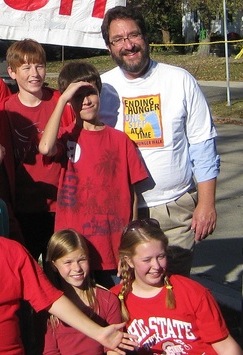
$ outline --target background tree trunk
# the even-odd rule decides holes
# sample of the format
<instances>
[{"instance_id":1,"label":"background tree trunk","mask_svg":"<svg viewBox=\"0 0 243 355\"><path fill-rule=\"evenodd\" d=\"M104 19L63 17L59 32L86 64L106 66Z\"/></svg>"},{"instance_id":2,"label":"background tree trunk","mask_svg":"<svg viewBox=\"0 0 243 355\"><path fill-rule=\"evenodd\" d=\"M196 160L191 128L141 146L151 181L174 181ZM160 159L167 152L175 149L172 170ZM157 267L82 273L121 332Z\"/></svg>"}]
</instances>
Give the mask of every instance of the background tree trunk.
<instances>
[{"instance_id":1,"label":"background tree trunk","mask_svg":"<svg viewBox=\"0 0 243 355\"><path fill-rule=\"evenodd\" d=\"M171 39L169 30L163 29L161 29L162 35L162 43L166 44L171 42Z\"/></svg>"},{"instance_id":2,"label":"background tree trunk","mask_svg":"<svg viewBox=\"0 0 243 355\"><path fill-rule=\"evenodd\" d=\"M199 44L202 43L209 43L210 41L210 39L208 35L207 37L199 42L198 51L197 50L197 55L203 57L209 56L210 52L210 44Z\"/></svg>"}]
</instances>

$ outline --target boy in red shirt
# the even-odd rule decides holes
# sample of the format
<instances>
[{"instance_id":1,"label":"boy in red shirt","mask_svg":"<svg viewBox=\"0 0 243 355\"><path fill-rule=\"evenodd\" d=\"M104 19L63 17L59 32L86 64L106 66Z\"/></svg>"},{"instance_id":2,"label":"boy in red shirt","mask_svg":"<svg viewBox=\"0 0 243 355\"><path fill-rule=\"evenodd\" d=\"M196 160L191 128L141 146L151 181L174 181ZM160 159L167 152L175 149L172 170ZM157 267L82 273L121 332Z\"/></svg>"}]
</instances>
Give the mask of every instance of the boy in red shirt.
<instances>
[{"instance_id":1,"label":"boy in red shirt","mask_svg":"<svg viewBox=\"0 0 243 355\"><path fill-rule=\"evenodd\" d=\"M126 134L107 126L100 122L98 118L101 84L99 73L91 64L79 62L72 62L65 65L59 76L59 88L62 93L42 135L39 147L40 153L57 160L60 156L63 166L59 185L55 226L56 230L71 228L76 230L86 238L90 251L91 268L95 273L95 281L108 288L116 282L118 258L118 248L122 231L124 227L132 218L136 217L136 207L135 184L147 177L147 172L139 156L135 145ZM57 140L61 116L68 102L70 102L75 114L75 120L66 129L60 129L60 136Z\"/></svg>"},{"instance_id":2,"label":"boy in red shirt","mask_svg":"<svg viewBox=\"0 0 243 355\"><path fill-rule=\"evenodd\" d=\"M38 146L40 138L48 119L54 109L60 95L58 91L49 88L44 85L46 70L46 55L42 46L37 42L31 39L23 39L25 40L15 42L8 48L6 57L8 68L8 72L11 78L16 80L19 90L18 92L9 96L3 103L3 107L1 111L1 119L7 119L10 127L12 143L14 152L15 168L15 210L25 241L25 245L35 259L37 260L40 254L45 252L47 243L50 237L53 233L57 189L61 166L55 159L50 159L42 156L38 150ZM63 120L72 118L67 106L63 114Z\"/></svg>"}]
</instances>

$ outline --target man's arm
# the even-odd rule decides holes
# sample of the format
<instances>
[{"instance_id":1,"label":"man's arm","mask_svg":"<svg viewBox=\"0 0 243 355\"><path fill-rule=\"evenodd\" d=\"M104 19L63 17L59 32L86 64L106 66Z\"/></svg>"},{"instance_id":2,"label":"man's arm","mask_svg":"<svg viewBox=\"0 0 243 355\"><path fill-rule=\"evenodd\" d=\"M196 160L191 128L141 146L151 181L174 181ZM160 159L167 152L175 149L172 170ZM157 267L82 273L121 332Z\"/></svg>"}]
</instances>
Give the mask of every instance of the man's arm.
<instances>
[{"instance_id":1,"label":"man's arm","mask_svg":"<svg viewBox=\"0 0 243 355\"><path fill-rule=\"evenodd\" d=\"M207 236L213 232L216 226L216 220L217 216L215 206L216 178L210 180L198 183L197 187L198 191L198 203L193 214L192 222L191 227L195 233L195 240L198 241L205 239Z\"/></svg>"},{"instance_id":2,"label":"man's arm","mask_svg":"<svg viewBox=\"0 0 243 355\"><path fill-rule=\"evenodd\" d=\"M216 216L215 202L216 180L219 173L220 163L220 159L216 149L215 139L213 138L197 144L191 144L189 147L189 152L193 173L197 182L198 198L198 202L193 215L191 228L195 231L195 240L198 241L205 239L210 234L214 231L216 224L217 214Z\"/></svg>"}]
</instances>

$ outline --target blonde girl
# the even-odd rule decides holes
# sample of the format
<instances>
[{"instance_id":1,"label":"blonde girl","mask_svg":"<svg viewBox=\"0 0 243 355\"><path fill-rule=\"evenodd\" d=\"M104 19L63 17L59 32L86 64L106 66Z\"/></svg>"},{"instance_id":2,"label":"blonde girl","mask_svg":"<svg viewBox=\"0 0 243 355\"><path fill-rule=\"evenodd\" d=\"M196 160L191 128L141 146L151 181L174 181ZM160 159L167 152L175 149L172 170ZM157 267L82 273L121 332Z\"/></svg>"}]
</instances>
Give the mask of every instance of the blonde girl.
<instances>
[{"instance_id":1,"label":"blonde girl","mask_svg":"<svg viewBox=\"0 0 243 355\"><path fill-rule=\"evenodd\" d=\"M57 231L51 238L48 244L46 262L47 273L49 278L55 286L63 291L66 296L70 299L87 315L94 321L100 325L104 326L113 323L119 323L121 320L120 306L117 297L102 287L96 285L89 275L89 257L87 245L83 236L71 229ZM94 340L76 331L75 329L68 326L57 318L52 318L49 320L45 337L44 355L50 354L75 355L101 355L106 353L104 347ZM107 354L117 354L112 351L107 351Z\"/></svg>"},{"instance_id":2,"label":"blonde girl","mask_svg":"<svg viewBox=\"0 0 243 355\"><path fill-rule=\"evenodd\" d=\"M166 271L167 265L167 251L168 241L161 229L157 220L151 219L130 221L122 236L119 251L121 267L120 272L123 283L110 289L121 299L123 318L126 322L127 332L138 336L139 347L133 354L156 354L225 355L242 355L243 353L239 346L230 335L217 304L209 291L198 283L186 277L178 275L168 275Z\"/></svg>"}]
</instances>

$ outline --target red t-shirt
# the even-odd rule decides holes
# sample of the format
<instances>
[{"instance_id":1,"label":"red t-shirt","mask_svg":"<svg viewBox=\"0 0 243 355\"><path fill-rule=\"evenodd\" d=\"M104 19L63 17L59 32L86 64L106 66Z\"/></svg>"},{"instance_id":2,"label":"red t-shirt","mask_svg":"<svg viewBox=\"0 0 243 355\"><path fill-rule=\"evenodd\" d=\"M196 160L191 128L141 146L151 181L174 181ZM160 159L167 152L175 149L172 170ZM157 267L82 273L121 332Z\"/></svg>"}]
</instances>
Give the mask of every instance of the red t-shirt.
<instances>
[{"instance_id":1,"label":"red t-shirt","mask_svg":"<svg viewBox=\"0 0 243 355\"><path fill-rule=\"evenodd\" d=\"M57 327L53 329L49 322L45 338L45 343L43 355L53 354L72 355L104 355L104 347L99 343L61 321L60 320ZM105 325L120 323L121 321L120 302L116 296L107 290L97 287L96 290L96 295L99 305L99 310L98 314L94 313L89 307L82 305L80 309L94 321L102 326L107 326Z\"/></svg>"},{"instance_id":2,"label":"red t-shirt","mask_svg":"<svg viewBox=\"0 0 243 355\"><path fill-rule=\"evenodd\" d=\"M18 317L16 313L19 309L20 305L20 300L27 300L37 312L45 309L51 306L54 301L61 297L62 292L54 288L48 280L40 267L23 246L12 240L0 236L0 271L1 275L0 308L0 354L9 355L23 355L23 350L20 337L19 322Z\"/></svg>"},{"instance_id":3,"label":"red t-shirt","mask_svg":"<svg viewBox=\"0 0 243 355\"><path fill-rule=\"evenodd\" d=\"M14 176L14 167L13 152L13 148L11 142L11 138L10 127L6 115L3 114L4 107L3 100L10 95L10 91L8 87L0 77L0 144L5 147L6 153L7 153L4 158L2 164L4 164L6 173L9 181L9 185L7 188L11 196L10 199L14 198L14 193L15 195L14 189L15 185ZM6 189L6 186L0 186L1 191L0 194L1 198L4 193L4 189Z\"/></svg>"},{"instance_id":4,"label":"red t-shirt","mask_svg":"<svg viewBox=\"0 0 243 355\"><path fill-rule=\"evenodd\" d=\"M21 213L31 213L38 212L55 211L56 198L61 165L53 159L46 157L39 153L38 148L40 137L45 128L46 124L52 113L55 107L60 94L58 91L44 87L42 100L38 106L34 107L29 107L22 104L18 97L18 93L12 95L4 102L4 108L9 120L13 144L16 170L16 212ZM70 124L73 118L71 109L68 104L63 112L62 124Z\"/></svg>"},{"instance_id":5,"label":"red t-shirt","mask_svg":"<svg viewBox=\"0 0 243 355\"><path fill-rule=\"evenodd\" d=\"M118 250L121 234L124 228L131 219L133 198L132 185L146 178L147 172L139 156L135 145L126 134L107 126L101 131L91 131L79 128L73 124L68 127L68 132L63 133L61 139L65 150L66 165L62 170L60 180L56 213L55 231L64 228L72 228L84 235L89 245L91 265L94 270L108 270L117 268Z\"/></svg>"},{"instance_id":6,"label":"red t-shirt","mask_svg":"<svg viewBox=\"0 0 243 355\"><path fill-rule=\"evenodd\" d=\"M15 204L15 166L14 161L13 146L11 140L11 133L9 123L6 115L3 110L3 102L0 106L0 144L4 146L6 151L6 154L0 166L0 198L4 200L7 205L9 217L9 234L11 238L23 243L23 239L21 231L17 221L14 214Z\"/></svg>"},{"instance_id":7,"label":"red t-shirt","mask_svg":"<svg viewBox=\"0 0 243 355\"><path fill-rule=\"evenodd\" d=\"M188 278L174 274L170 279L175 297L176 301L176 308L171 310L165 307L165 300L166 290L164 286L162 291L154 297L150 298L140 298L129 292L125 302L130 315L130 319L126 325L128 333L137 335L140 346L137 354L166 354L211 355L215 355L216 353L210 344L221 340L228 336L229 333L219 308L216 302L208 290L198 283ZM121 288L120 284L111 288L111 291L118 295Z\"/></svg>"},{"instance_id":8,"label":"red t-shirt","mask_svg":"<svg viewBox=\"0 0 243 355\"><path fill-rule=\"evenodd\" d=\"M2 78L0 78L0 101L1 103L3 99L11 94L11 92L9 88L5 82L4 82Z\"/></svg>"}]
</instances>

